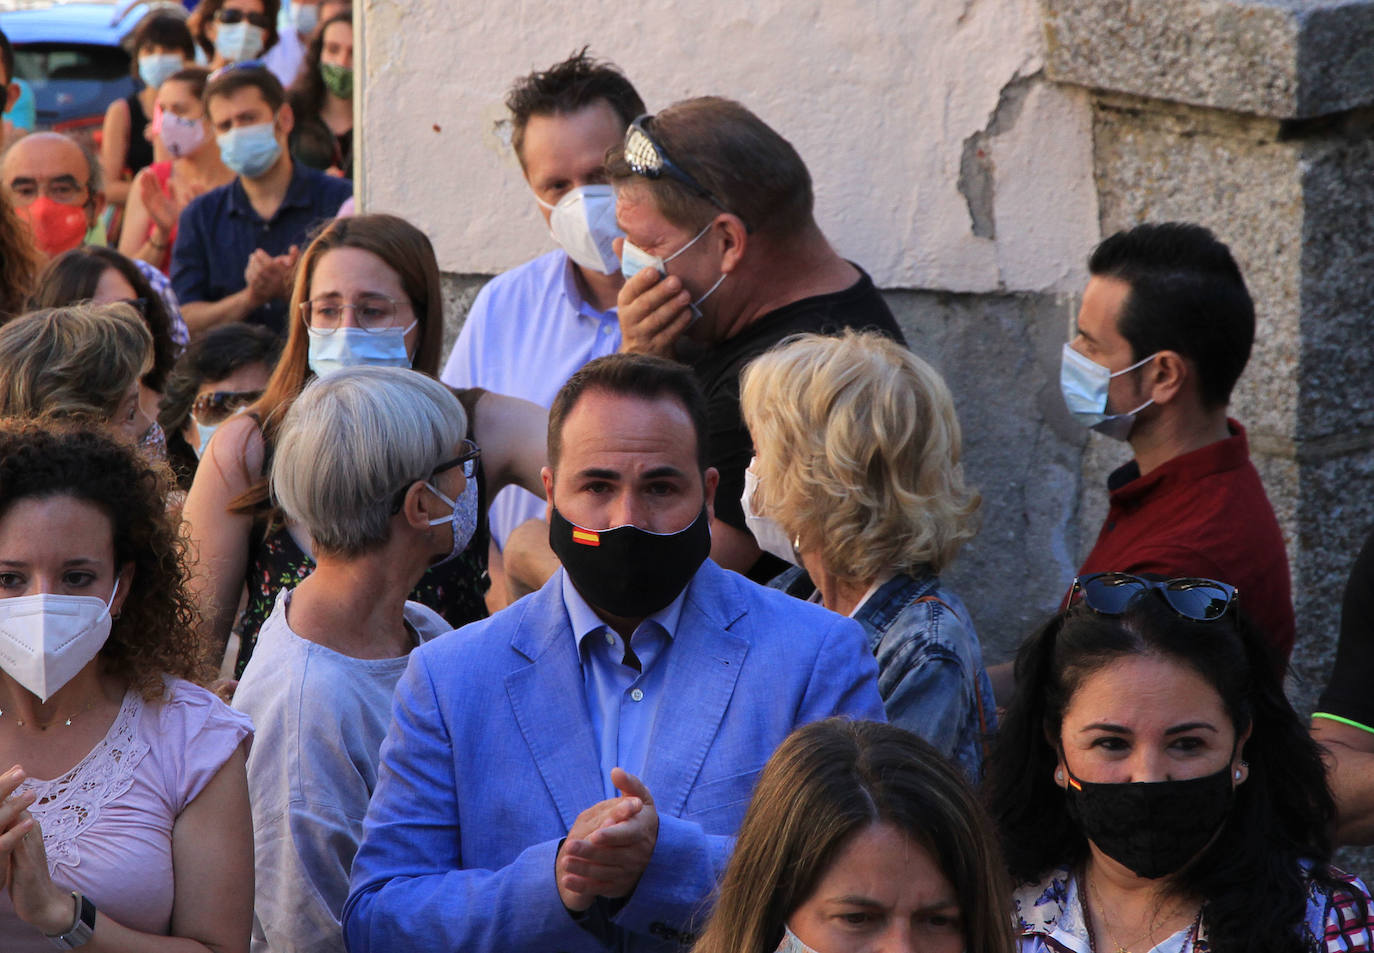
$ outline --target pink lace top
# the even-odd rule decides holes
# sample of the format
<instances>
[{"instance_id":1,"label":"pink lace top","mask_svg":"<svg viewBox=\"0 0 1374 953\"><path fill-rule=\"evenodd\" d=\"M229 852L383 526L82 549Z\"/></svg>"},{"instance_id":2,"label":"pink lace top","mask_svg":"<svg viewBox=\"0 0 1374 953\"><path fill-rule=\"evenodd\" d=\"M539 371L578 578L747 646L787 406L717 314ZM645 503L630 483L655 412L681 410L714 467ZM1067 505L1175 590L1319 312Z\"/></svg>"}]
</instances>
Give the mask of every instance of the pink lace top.
<instances>
[{"instance_id":1,"label":"pink lace top","mask_svg":"<svg viewBox=\"0 0 1374 953\"><path fill-rule=\"evenodd\" d=\"M164 695L150 704L130 690L106 736L72 769L55 780L28 780L20 790L37 790L40 799L29 809L41 824L51 877L60 888L80 890L106 915L132 929L160 935L168 934L173 903L172 830L175 821L252 731L251 721L203 688L169 677ZM7 892L0 892L0 933L6 953L48 952L53 948L40 932L16 918Z\"/></svg>"}]
</instances>

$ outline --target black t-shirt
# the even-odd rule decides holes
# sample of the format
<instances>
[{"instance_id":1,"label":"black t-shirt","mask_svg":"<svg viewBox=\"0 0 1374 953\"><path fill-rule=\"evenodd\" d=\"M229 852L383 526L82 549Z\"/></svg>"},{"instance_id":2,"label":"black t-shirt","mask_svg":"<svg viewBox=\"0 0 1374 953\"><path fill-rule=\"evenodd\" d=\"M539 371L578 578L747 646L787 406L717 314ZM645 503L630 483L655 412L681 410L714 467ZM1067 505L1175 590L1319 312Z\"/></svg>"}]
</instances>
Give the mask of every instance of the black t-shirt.
<instances>
[{"instance_id":1,"label":"black t-shirt","mask_svg":"<svg viewBox=\"0 0 1374 953\"><path fill-rule=\"evenodd\" d=\"M868 275L860 269L860 277L852 286L838 292L805 298L768 313L732 337L711 347L704 355L691 363L707 397L709 458L721 476L715 497L715 516L730 526L748 532L740 500L743 493L745 472L753 454L753 444L740 412L740 374L748 363L784 339L799 333L837 334L847 328L877 331L905 345L903 336L889 308ZM768 579L786 565L766 554L748 575Z\"/></svg>"},{"instance_id":2,"label":"black t-shirt","mask_svg":"<svg viewBox=\"0 0 1374 953\"><path fill-rule=\"evenodd\" d=\"M1316 707L1316 711L1356 722L1361 726L1374 730L1374 695L1369 688L1374 682L1374 533L1370 534L1356 560L1348 580L1343 599L1339 640L1332 676Z\"/></svg>"}]
</instances>

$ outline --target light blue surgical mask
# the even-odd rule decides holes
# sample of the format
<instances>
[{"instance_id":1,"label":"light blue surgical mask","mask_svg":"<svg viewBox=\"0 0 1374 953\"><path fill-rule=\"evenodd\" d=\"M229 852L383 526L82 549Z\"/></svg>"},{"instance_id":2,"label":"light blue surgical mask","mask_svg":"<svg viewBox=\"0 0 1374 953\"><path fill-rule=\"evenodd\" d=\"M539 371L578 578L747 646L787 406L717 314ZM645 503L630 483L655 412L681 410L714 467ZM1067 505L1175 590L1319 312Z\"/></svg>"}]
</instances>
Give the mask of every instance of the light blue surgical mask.
<instances>
[{"instance_id":1,"label":"light blue surgical mask","mask_svg":"<svg viewBox=\"0 0 1374 953\"><path fill-rule=\"evenodd\" d=\"M405 335L418 325L418 320L405 328L387 328L371 332L360 328L338 328L326 333L313 328L308 328L308 366L319 377L323 377L342 369L355 366L376 366L411 367L411 360L405 345Z\"/></svg>"},{"instance_id":2,"label":"light blue surgical mask","mask_svg":"<svg viewBox=\"0 0 1374 953\"><path fill-rule=\"evenodd\" d=\"M269 122L235 128L216 137L223 162L236 174L249 178L256 178L269 170L280 157L281 147L276 137L276 128L274 123Z\"/></svg>"},{"instance_id":3,"label":"light blue surgical mask","mask_svg":"<svg viewBox=\"0 0 1374 953\"><path fill-rule=\"evenodd\" d=\"M700 232L675 252L665 258L652 255L637 246L627 238L623 241L621 257L622 273L627 280L647 267L655 268L663 278L667 276L666 263L679 256L693 245L711 229L713 222L708 224ZM688 304L693 316L692 324L702 317L699 307L720 285L725 279L726 274L722 272L717 281L703 295Z\"/></svg>"},{"instance_id":4,"label":"light blue surgical mask","mask_svg":"<svg viewBox=\"0 0 1374 953\"><path fill-rule=\"evenodd\" d=\"M1113 439L1127 441L1138 413L1154 403L1153 397L1127 413L1107 414L1108 392L1111 380L1140 367L1152 360L1157 354L1152 354L1114 374L1065 343L1061 362L1061 391L1070 413L1082 424Z\"/></svg>"},{"instance_id":5,"label":"light blue surgical mask","mask_svg":"<svg viewBox=\"0 0 1374 953\"><path fill-rule=\"evenodd\" d=\"M220 425L202 423L197 420L196 423L197 432L199 436L199 443L196 453L198 459L204 457L205 451L211 438Z\"/></svg>"},{"instance_id":6,"label":"light blue surgical mask","mask_svg":"<svg viewBox=\"0 0 1374 953\"><path fill-rule=\"evenodd\" d=\"M427 480L424 485L442 501L451 507L451 515L428 521L430 526L451 523L453 540L450 553L428 568L433 569L454 559L466 549L476 531L478 516L478 492L475 463L464 467L466 478L464 489L457 502L446 496ZM469 466L473 472L468 472Z\"/></svg>"},{"instance_id":7,"label":"light blue surgical mask","mask_svg":"<svg viewBox=\"0 0 1374 953\"><path fill-rule=\"evenodd\" d=\"M319 4L311 4L293 3L291 11L292 22L298 34L303 37L309 37L314 31L319 22Z\"/></svg>"},{"instance_id":8,"label":"light blue surgical mask","mask_svg":"<svg viewBox=\"0 0 1374 953\"><path fill-rule=\"evenodd\" d=\"M237 23L218 23L215 42L216 51L220 58L229 62L241 62L254 59L262 53L265 43L265 30L244 20Z\"/></svg>"},{"instance_id":9,"label":"light blue surgical mask","mask_svg":"<svg viewBox=\"0 0 1374 953\"><path fill-rule=\"evenodd\" d=\"M181 55L177 53L158 53L138 56L138 65L140 79L150 89L156 90L171 76L180 71L184 65L184 61Z\"/></svg>"}]
</instances>

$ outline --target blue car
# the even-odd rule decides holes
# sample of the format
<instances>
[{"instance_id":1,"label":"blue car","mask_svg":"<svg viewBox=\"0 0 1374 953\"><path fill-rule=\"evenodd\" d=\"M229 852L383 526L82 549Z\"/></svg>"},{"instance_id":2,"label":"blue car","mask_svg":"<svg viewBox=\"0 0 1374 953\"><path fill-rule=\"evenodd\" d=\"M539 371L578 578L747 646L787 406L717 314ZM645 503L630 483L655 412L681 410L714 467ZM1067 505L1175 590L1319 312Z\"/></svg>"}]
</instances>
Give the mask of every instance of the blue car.
<instances>
[{"instance_id":1,"label":"blue car","mask_svg":"<svg viewBox=\"0 0 1374 953\"><path fill-rule=\"evenodd\" d=\"M10 2L0 13L0 26L15 48L15 77L26 81L34 92L37 128L68 132L94 146L108 104L133 92L136 87L131 71L131 55L122 44L144 16L153 9L167 9L185 16L183 5L165 0L86 0L65 3L58 0L19 0L16 10Z\"/></svg>"}]
</instances>

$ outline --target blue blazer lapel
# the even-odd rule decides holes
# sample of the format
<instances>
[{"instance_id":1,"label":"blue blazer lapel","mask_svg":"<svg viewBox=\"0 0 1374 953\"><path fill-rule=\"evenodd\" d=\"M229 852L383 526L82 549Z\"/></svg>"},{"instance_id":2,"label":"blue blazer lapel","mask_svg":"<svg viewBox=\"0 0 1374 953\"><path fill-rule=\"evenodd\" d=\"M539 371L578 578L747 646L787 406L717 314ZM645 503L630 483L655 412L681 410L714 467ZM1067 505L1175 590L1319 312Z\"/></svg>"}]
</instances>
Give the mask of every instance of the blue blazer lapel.
<instances>
[{"instance_id":1,"label":"blue blazer lapel","mask_svg":"<svg viewBox=\"0 0 1374 953\"><path fill-rule=\"evenodd\" d=\"M581 665L561 595L561 570L525 604L523 616L515 621L511 646L530 662L506 675L505 682L515 719L565 827L570 828L582 810L604 799L597 746L586 707Z\"/></svg>"},{"instance_id":2,"label":"blue blazer lapel","mask_svg":"<svg viewBox=\"0 0 1374 953\"><path fill-rule=\"evenodd\" d=\"M751 643L727 630L746 613L731 575L708 560L691 583L668 658L664 697L654 722L644 778L660 813L681 814L727 708Z\"/></svg>"}]
</instances>

